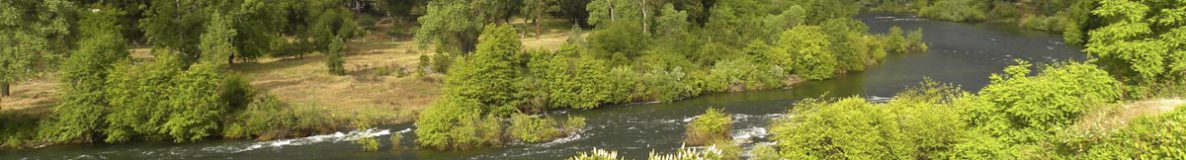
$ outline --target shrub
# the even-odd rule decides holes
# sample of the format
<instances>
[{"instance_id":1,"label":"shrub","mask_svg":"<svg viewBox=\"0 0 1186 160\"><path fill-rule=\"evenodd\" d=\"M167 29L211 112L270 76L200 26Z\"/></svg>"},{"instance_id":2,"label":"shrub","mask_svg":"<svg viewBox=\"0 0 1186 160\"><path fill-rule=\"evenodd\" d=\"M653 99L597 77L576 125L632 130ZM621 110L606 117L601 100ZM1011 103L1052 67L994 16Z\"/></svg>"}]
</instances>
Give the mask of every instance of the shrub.
<instances>
[{"instance_id":1,"label":"shrub","mask_svg":"<svg viewBox=\"0 0 1186 160\"><path fill-rule=\"evenodd\" d=\"M604 83L612 80L607 75L608 69L603 61L586 56L579 58L569 58L563 55L557 56L541 55L543 57L529 64L530 70L534 75L542 80L540 88L545 92L546 98L552 108L561 108L590 109L608 101L611 95L611 83Z\"/></svg>"},{"instance_id":2,"label":"shrub","mask_svg":"<svg viewBox=\"0 0 1186 160\"><path fill-rule=\"evenodd\" d=\"M343 41L339 38L335 38L333 42L334 43L330 43L329 50L325 53L327 58L326 60L326 64L328 72L335 75L346 75L346 70L343 65L344 61L343 57L345 53L345 45Z\"/></svg>"},{"instance_id":3,"label":"shrub","mask_svg":"<svg viewBox=\"0 0 1186 160\"><path fill-rule=\"evenodd\" d=\"M696 95L700 93L696 85L682 68L677 67L669 70L667 69L655 69L642 75L639 81L643 85L641 91L636 93L635 97L640 97L643 99L667 102L673 101Z\"/></svg>"},{"instance_id":4,"label":"shrub","mask_svg":"<svg viewBox=\"0 0 1186 160\"><path fill-rule=\"evenodd\" d=\"M704 90L713 91L736 91L773 88L782 86L782 81L785 80L785 71L780 67L769 65L756 64L754 59L747 56L742 58L737 58L730 60L717 62L709 72L708 83Z\"/></svg>"},{"instance_id":5,"label":"shrub","mask_svg":"<svg viewBox=\"0 0 1186 160\"><path fill-rule=\"evenodd\" d=\"M847 98L831 104L808 100L799 102L789 114L794 116L773 121L772 132L784 158L793 159L840 159L862 157L881 159L906 159L906 149L893 146L898 138L898 130L888 129L888 122L884 120L886 115L870 104L866 103L864 99L858 98Z\"/></svg>"},{"instance_id":6,"label":"shrub","mask_svg":"<svg viewBox=\"0 0 1186 160\"><path fill-rule=\"evenodd\" d=\"M377 139L373 137L363 137L355 140L354 143L360 146L363 150L364 151L377 151L379 147L379 143Z\"/></svg>"},{"instance_id":7,"label":"shrub","mask_svg":"<svg viewBox=\"0 0 1186 160\"><path fill-rule=\"evenodd\" d=\"M265 140L296 137L331 131L337 128L335 120L324 113L332 112L320 107L312 106L293 106L285 103L271 95L262 95L257 97L250 103L246 107L244 111L231 115L224 125L226 129L223 130L223 137L228 138L254 138L258 140Z\"/></svg>"},{"instance_id":8,"label":"shrub","mask_svg":"<svg viewBox=\"0 0 1186 160\"><path fill-rule=\"evenodd\" d=\"M909 33L908 32L907 40L909 47L910 52L920 53L924 53L928 51L929 47L923 39L923 37L922 32L923 32L922 28L918 28L918 29Z\"/></svg>"},{"instance_id":9,"label":"shrub","mask_svg":"<svg viewBox=\"0 0 1186 160\"><path fill-rule=\"evenodd\" d=\"M894 26L890 28L889 32L886 36L885 41L889 49L888 50L894 53L906 53L910 47L910 42L903 36L904 32L899 26Z\"/></svg>"},{"instance_id":10,"label":"shrub","mask_svg":"<svg viewBox=\"0 0 1186 160\"><path fill-rule=\"evenodd\" d=\"M1131 123L1126 127L1119 130L1104 139L1101 143L1092 145L1086 152L1084 159L1179 159L1186 158L1186 154L1183 154L1183 149L1186 148L1186 104L1170 112L1155 116L1143 117L1139 118Z\"/></svg>"},{"instance_id":11,"label":"shrub","mask_svg":"<svg viewBox=\"0 0 1186 160\"><path fill-rule=\"evenodd\" d=\"M977 97L962 105L968 116L968 122L986 131L994 136L1003 136L1006 142L1031 142L1042 139L1047 139L1050 133L1071 123L1085 112L1089 106L1116 101L1121 97L1121 85L1106 72L1094 65L1082 63L1069 63L1045 67L1037 76L1029 76L1031 64L1020 60L1018 65L1007 67L1004 74L995 74L990 77L991 83L982 89Z\"/></svg>"},{"instance_id":12,"label":"shrub","mask_svg":"<svg viewBox=\"0 0 1186 160\"><path fill-rule=\"evenodd\" d=\"M838 60L829 50L832 44L827 40L827 36L821 27L815 26L797 26L783 32L778 40L774 49L774 53L780 53L791 56L791 61L779 65L790 68L792 72L805 79L816 80L831 78L837 71Z\"/></svg>"},{"instance_id":13,"label":"shrub","mask_svg":"<svg viewBox=\"0 0 1186 160\"><path fill-rule=\"evenodd\" d=\"M546 118L521 114L513 114L511 117L511 124L509 129L508 129L512 137L521 141L529 143L535 143L542 142L562 136L564 135L557 127L557 123L550 119Z\"/></svg>"},{"instance_id":14,"label":"shrub","mask_svg":"<svg viewBox=\"0 0 1186 160\"><path fill-rule=\"evenodd\" d=\"M392 149L394 150L398 150L402 148L401 143L402 145L403 137L403 133L401 132L396 132L392 133L390 137L389 136L392 145Z\"/></svg>"},{"instance_id":15,"label":"shrub","mask_svg":"<svg viewBox=\"0 0 1186 160\"><path fill-rule=\"evenodd\" d=\"M417 119L415 124L417 128L415 131L417 137L416 141L419 145L439 150L457 149L462 150L466 150L489 145L502 145L502 122L495 117L491 116L482 116L480 109L480 103L475 100L458 97L451 95L445 95L445 96L423 111Z\"/></svg>"},{"instance_id":16,"label":"shrub","mask_svg":"<svg viewBox=\"0 0 1186 160\"><path fill-rule=\"evenodd\" d=\"M732 122L733 124L731 115L724 113L720 109L710 108L703 114L696 117L697 118L687 125L685 143L691 145L707 145L722 141L729 142L731 138Z\"/></svg>"},{"instance_id":17,"label":"shrub","mask_svg":"<svg viewBox=\"0 0 1186 160\"><path fill-rule=\"evenodd\" d=\"M778 160L782 159L777 155L779 155L778 151L771 145L765 144L756 144L750 151L750 156L749 158L753 160Z\"/></svg>"}]
</instances>

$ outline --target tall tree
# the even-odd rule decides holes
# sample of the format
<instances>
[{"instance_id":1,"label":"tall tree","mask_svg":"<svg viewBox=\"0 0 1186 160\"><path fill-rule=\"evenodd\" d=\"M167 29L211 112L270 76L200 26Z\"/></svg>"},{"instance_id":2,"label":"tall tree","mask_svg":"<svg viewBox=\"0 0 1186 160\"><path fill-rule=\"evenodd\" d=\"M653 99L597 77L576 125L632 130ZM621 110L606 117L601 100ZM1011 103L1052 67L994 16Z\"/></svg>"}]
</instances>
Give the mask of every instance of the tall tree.
<instances>
[{"instance_id":1,"label":"tall tree","mask_svg":"<svg viewBox=\"0 0 1186 160\"><path fill-rule=\"evenodd\" d=\"M431 44L435 47L437 52L446 53L467 53L473 51L483 24L478 17L474 16L474 11L468 4L447 0L439 0L430 2L427 7L426 14L418 19L422 26L417 30L416 37L417 42L422 46Z\"/></svg>"},{"instance_id":2,"label":"tall tree","mask_svg":"<svg viewBox=\"0 0 1186 160\"><path fill-rule=\"evenodd\" d=\"M236 30L232 27L233 23L229 16L217 11L212 13L210 21L205 28L207 30L201 36L199 48L204 55L203 60L209 63L221 65L226 65L233 64L234 54L237 51L234 45L232 45L233 37L237 34Z\"/></svg>"},{"instance_id":3,"label":"tall tree","mask_svg":"<svg viewBox=\"0 0 1186 160\"><path fill-rule=\"evenodd\" d=\"M104 123L101 119L107 108L107 99L103 92L109 70L114 67L115 62L130 59L126 42L121 32L123 27L117 24L122 12L112 7L96 7L82 13L84 18L80 23L81 39L78 43L79 48L73 51L69 57L62 65L59 73L62 80L60 88L62 92L63 102L55 107L42 132L43 138L50 141L59 142L81 139L85 141L92 141L92 137L96 136Z\"/></svg>"},{"instance_id":4,"label":"tall tree","mask_svg":"<svg viewBox=\"0 0 1186 160\"><path fill-rule=\"evenodd\" d=\"M523 14L531 18L535 29L535 33L537 40L542 34L540 23L539 21L542 19L545 14L558 11L560 7L557 0L523 0L523 7L521 10Z\"/></svg>"},{"instance_id":5,"label":"tall tree","mask_svg":"<svg viewBox=\"0 0 1186 160\"><path fill-rule=\"evenodd\" d=\"M446 90L449 94L456 94L461 98L475 99L485 106L483 111L489 113L508 114L514 112L517 106L516 88L513 84L517 81L521 74L516 67L523 62L522 55L522 45L514 29L509 26L489 26L483 31L477 51L472 55L467 57L464 62L450 68L450 76L445 80Z\"/></svg>"},{"instance_id":6,"label":"tall tree","mask_svg":"<svg viewBox=\"0 0 1186 160\"><path fill-rule=\"evenodd\" d=\"M154 0L145 12L145 18L141 19L139 28L143 29L149 42L158 48L168 48L179 51L186 63L192 63L201 58L203 52L200 48L203 34L207 32L211 23L216 21L214 16L228 16L230 27L238 31L233 37L231 43L235 51L225 55L227 59L236 60L253 60L262 56L266 53L270 52L276 42L281 40L279 35L287 22L285 10L287 3L277 0L228 0L214 1L192 0Z\"/></svg>"},{"instance_id":7,"label":"tall tree","mask_svg":"<svg viewBox=\"0 0 1186 160\"><path fill-rule=\"evenodd\" d=\"M0 2L0 47L0 69L0 96L10 96L10 85L14 84L34 75L40 60L59 50L54 48L69 48L61 46L70 46L66 43L70 30L71 17L75 12L75 7L73 3L63 0L7 0Z\"/></svg>"}]
</instances>

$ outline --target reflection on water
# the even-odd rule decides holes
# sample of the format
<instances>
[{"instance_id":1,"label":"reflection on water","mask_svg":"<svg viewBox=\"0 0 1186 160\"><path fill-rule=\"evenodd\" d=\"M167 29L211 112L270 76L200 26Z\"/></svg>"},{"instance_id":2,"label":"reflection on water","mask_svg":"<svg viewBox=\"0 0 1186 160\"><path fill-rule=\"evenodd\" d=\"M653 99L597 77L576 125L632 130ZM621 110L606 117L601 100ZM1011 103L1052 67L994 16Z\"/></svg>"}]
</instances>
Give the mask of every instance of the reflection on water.
<instances>
[{"instance_id":1,"label":"reflection on water","mask_svg":"<svg viewBox=\"0 0 1186 160\"><path fill-rule=\"evenodd\" d=\"M621 156L635 159L647 156L649 152L671 152L680 147L685 125L696 115L703 113L709 107L719 107L734 115L734 141L747 142L746 148L756 143L768 143L766 128L770 119L781 116L795 101L805 98L861 96L874 101L884 101L898 92L921 81L927 77L940 82L959 84L965 90L978 90L988 83L988 75L998 73L1015 59L1023 59L1040 64L1064 60L1079 60L1084 58L1077 48L1064 45L1060 36L1038 32L1021 30L1011 24L965 24L925 20L909 15L866 13L857 17L869 26L872 33L886 33L891 26L900 26L906 30L921 28L930 47L929 53L891 55L881 64L870 67L865 71L851 73L828 80L806 82L787 89L713 94L671 103L609 106L594 110L568 113L586 117L588 125L582 133L551 142L540 144L514 144L506 147L472 151L446 152L413 149L409 150L392 151L387 135L394 133L404 134L403 148L412 148L415 135L410 132L411 125L387 126L372 130L322 135L298 139L263 142L237 141L217 141L182 144L160 143L141 143L110 145L103 144L60 146L32 150L12 151L0 151L0 159L58 159L71 158L94 159L176 159L180 158L201 159L445 159L560 159L595 148L617 150ZM377 136L383 146L378 152L364 152L348 140L360 136Z\"/></svg>"}]
</instances>

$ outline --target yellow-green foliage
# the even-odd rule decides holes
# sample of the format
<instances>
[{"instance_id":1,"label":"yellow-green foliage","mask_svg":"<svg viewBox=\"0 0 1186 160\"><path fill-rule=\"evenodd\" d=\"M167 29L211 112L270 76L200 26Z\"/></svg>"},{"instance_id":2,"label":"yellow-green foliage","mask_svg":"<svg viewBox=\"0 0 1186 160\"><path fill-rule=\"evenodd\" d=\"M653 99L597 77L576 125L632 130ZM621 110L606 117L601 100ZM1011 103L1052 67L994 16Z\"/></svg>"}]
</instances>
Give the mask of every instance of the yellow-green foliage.
<instances>
[{"instance_id":1,"label":"yellow-green foliage","mask_svg":"<svg viewBox=\"0 0 1186 160\"><path fill-rule=\"evenodd\" d=\"M449 74L445 81L445 92L458 98L475 100L479 105L479 113L495 113L503 115L513 113L520 102L515 95L518 90L514 84L521 77L518 68L522 61L522 45L514 29L509 26L490 26L485 29L478 44L477 51L454 66L450 67Z\"/></svg>"},{"instance_id":2,"label":"yellow-green foliage","mask_svg":"<svg viewBox=\"0 0 1186 160\"><path fill-rule=\"evenodd\" d=\"M354 143L359 145L363 150L364 151L377 151L379 147L379 143L377 139L373 137L365 137L354 140Z\"/></svg>"},{"instance_id":3,"label":"yellow-green foliage","mask_svg":"<svg viewBox=\"0 0 1186 160\"><path fill-rule=\"evenodd\" d=\"M424 110L416 120L417 129L415 130L417 137L416 142L422 146L440 150L455 148L460 149L464 149L471 148L480 144L471 144L476 142L462 139L476 138L476 129L471 129L463 131L462 128L471 128L474 126L461 126L467 124L474 125L471 121L481 116L479 109L480 104L476 101L463 98L449 97L443 97L432 105Z\"/></svg>"},{"instance_id":4,"label":"yellow-green foliage","mask_svg":"<svg viewBox=\"0 0 1186 160\"><path fill-rule=\"evenodd\" d=\"M772 129L775 140L778 144L783 157L790 159L844 159L849 158L890 159L908 159L907 148L900 147L902 137L900 136L902 131L892 127L892 122L887 118L888 114L861 98L847 98L834 103L807 101L799 102L789 114L796 116L775 120Z\"/></svg>"},{"instance_id":5,"label":"yellow-green foliage","mask_svg":"<svg viewBox=\"0 0 1186 160\"><path fill-rule=\"evenodd\" d=\"M900 94L893 100L885 104L871 104L860 98L848 98L832 103L810 100L801 101L789 114L794 116L773 121L774 140L778 143L783 158L794 159L835 159L839 158L904 159L939 159L955 144L959 142L965 130L957 109L946 104L959 94L956 88L927 81L920 87Z\"/></svg>"},{"instance_id":6,"label":"yellow-green foliage","mask_svg":"<svg viewBox=\"0 0 1186 160\"><path fill-rule=\"evenodd\" d=\"M508 129L511 137L527 143L537 143L552 140L573 134L579 131L585 127L585 117L570 117L563 123L559 122L554 118L545 117L520 114L513 114L511 117L511 124Z\"/></svg>"},{"instance_id":7,"label":"yellow-green foliage","mask_svg":"<svg viewBox=\"0 0 1186 160\"><path fill-rule=\"evenodd\" d=\"M1127 82L1153 83L1164 82L1181 82L1186 80L1186 57L1186 31L1186 19L1181 18L1182 8L1186 2L1178 1L1142 1L1120 0L1100 0L1099 7L1091 12L1103 20L1103 26L1090 31L1086 52L1099 57L1099 61L1106 66L1114 74L1123 78Z\"/></svg>"},{"instance_id":8,"label":"yellow-green foliage","mask_svg":"<svg viewBox=\"0 0 1186 160\"><path fill-rule=\"evenodd\" d=\"M980 91L977 97L970 98L959 105L965 109L969 123L996 137L1003 137L1008 142L1031 142L1048 138L1049 134L1057 129L1067 126L1077 119L1091 106L1103 103L1113 102L1121 98L1121 85L1106 72L1091 64L1079 63L1067 63L1046 67L1042 72L1035 76L1029 76L1031 64L1020 60L1020 64L1005 68L1005 74L994 74L991 78L991 83Z\"/></svg>"},{"instance_id":9,"label":"yellow-green foliage","mask_svg":"<svg viewBox=\"0 0 1186 160\"><path fill-rule=\"evenodd\" d=\"M555 128L559 125L550 118L534 116L522 114L515 114L511 116L511 124L508 130L513 138L529 143L537 143L553 139L565 135L559 128Z\"/></svg>"},{"instance_id":10,"label":"yellow-green foliage","mask_svg":"<svg viewBox=\"0 0 1186 160\"><path fill-rule=\"evenodd\" d=\"M302 136L324 132L331 131L337 128L335 119L326 114L331 111L319 107L306 105L296 106L285 104L275 97L270 95L264 95L257 97L248 105L244 111L239 113L233 114L231 119L224 124L223 137L230 138L253 138L264 140Z\"/></svg>"},{"instance_id":11,"label":"yellow-green foliage","mask_svg":"<svg viewBox=\"0 0 1186 160\"><path fill-rule=\"evenodd\" d=\"M713 108L709 108L705 113L696 117L692 122L687 125L686 136L684 140L685 143L691 145L707 145L715 143L719 141L729 141L731 137L732 123L733 123L731 115L724 113L721 109Z\"/></svg>"},{"instance_id":12,"label":"yellow-green foliage","mask_svg":"<svg viewBox=\"0 0 1186 160\"><path fill-rule=\"evenodd\" d=\"M777 64L791 69L791 72L803 78L813 80L825 79L830 78L836 74L837 70L837 56L830 52L833 43L828 41L827 36L822 28L818 26L797 26L783 32L773 48L773 52L787 55L792 58Z\"/></svg>"},{"instance_id":13,"label":"yellow-green foliage","mask_svg":"<svg viewBox=\"0 0 1186 160\"><path fill-rule=\"evenodd\" d=\"M749 152L751 156L750 159L755 160L780 160L781 158L779 155L778 151L775 149L773 145L762 144L758 144L754 146L753 146L751 150Z\"/></svg>"},{"instance_id":14,"label":"yellow-green foliage","mask_svg":"<svg viewBox=\"0 0 1186 160\"><path fill-rule=\"evenodd\" d=\"M1155 116L1143 117L1135 120L1125 128L1119 130L1102 140L1097 144L1093 144L1088 148L1084 157L1086 159L1182 159L1186 158L1186 105L1179 106L1174 111Z\"/></svg>"},{"instance_id":15,"label":"yellow-green foliage","mask_svg":"<svg viewBox=\"0 0 1186 160\"><path fill-rule=\"evenodd\" d=\"M774 88L784 86L782 81L786 79L783 68L773 65L767 65L755 62L756 60L750 56L744 56L738 58L717 62L709 72L709 77L706 79L707 83L705 89L709 91L737 91Z\"/></svg>"}]
</instances>

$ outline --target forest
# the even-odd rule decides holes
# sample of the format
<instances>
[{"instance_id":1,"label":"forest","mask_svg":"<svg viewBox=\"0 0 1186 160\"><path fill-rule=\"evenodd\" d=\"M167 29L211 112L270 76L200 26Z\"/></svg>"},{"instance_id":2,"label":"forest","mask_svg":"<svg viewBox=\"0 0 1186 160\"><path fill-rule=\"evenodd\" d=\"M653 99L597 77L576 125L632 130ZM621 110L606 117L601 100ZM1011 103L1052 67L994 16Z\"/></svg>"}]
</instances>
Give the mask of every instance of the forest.
<instances>
[{"instance_id":1,"label":"forest","mask_svg":"<svg viewBox=\"0 0 1186 160\"><path fill-rule=\"evenodd\" d=\"M412 124L410 147L439 152L465 151L552 142L593 129L585 117L556 113L585 112L630 104L675 102L704 95L793 88L803 83L829 80L875 67L890 57L933 53L922 28L890 27L886 33L875 32L856 16L868 11L913 15L930 20L966 23L998 23L1059 35L1064 44L1081 48L1087 59L1041 64L1019 59L988 77L988 85L971 92L955 84L925 80L881 103L861 96L807 98L785 107L785 115L769 120L770 142L743 146L733 141L735 116L726 109L710 108L686 122L681 148L672 154L649 153L651 159L1186 159L1186 105L1181 98L1186 92L1186 1L1130 0L474 0L5 0L0 7L0 83L0 149L32 151L45 146L93 143L126 144L161 141L181 144L220 139L274 140L373 128L384 125ZM612 147L562 156L571 159L624 159ZM383 146L375 136L350 140L367 152ZM400 150L403 133L390 135L391 149ZM1168 103L1144 104L1158 99Z\"/></svg>"}]
</instances>

